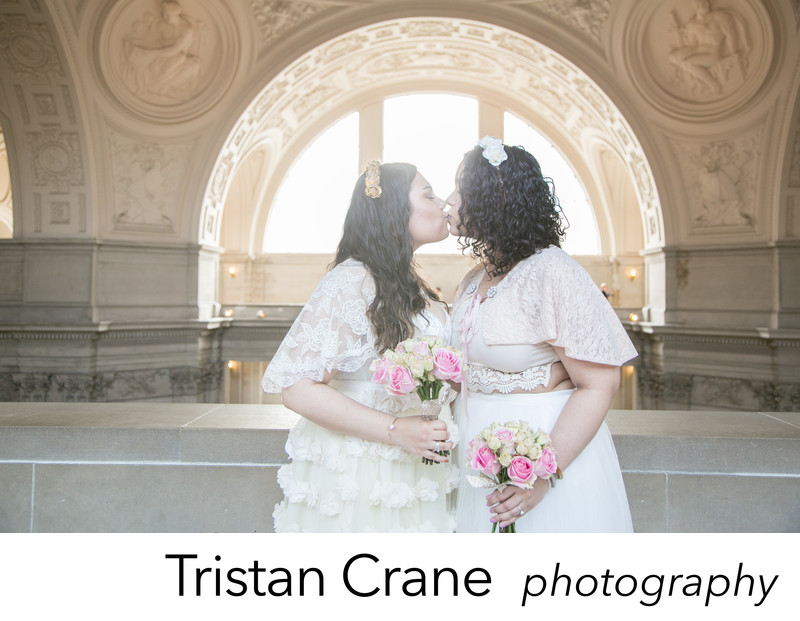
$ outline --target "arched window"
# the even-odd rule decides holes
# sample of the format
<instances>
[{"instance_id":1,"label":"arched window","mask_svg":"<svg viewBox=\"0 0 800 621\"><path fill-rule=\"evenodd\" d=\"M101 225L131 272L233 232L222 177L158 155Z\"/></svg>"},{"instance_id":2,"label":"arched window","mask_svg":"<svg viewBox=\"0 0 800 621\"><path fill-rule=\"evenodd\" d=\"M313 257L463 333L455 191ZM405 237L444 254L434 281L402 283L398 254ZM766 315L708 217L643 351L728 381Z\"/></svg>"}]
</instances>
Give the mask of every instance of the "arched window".
<instances>
[{"instance_id":1,"label":"arched window","mask_svg":"<svg viewBox=\"0 0 800 621\"><path fill-rule=\"evenodd\" d=\"M438 196L444 199L453 191L455 173L464 153L473 147L478 138L478 100L470 97L447 94L415 94L389 98L384 101L384 157L386 161L407 161L416 165L419 172L425 176ZM420 248L420 253L460 253L456 237L449 237L443 241Z\"/></svg>"},{"instance_id":2,"label":"arched window","mask_svg":"<svg viewBox=\"0 0 800 621\"><path fill-rule=\"evenodd\" d=\"M2 127L0 127L0 239L13 237L13 209L10 174L7 151Z\"/></svg>"},{"instance_id":3,"label":"arched window","mask_svg":"<svg viewBox=\"0 0 800 621\"><path fill-rule=\"evenodd\" d=\"M314 140L293 164L281 185L271 208L265 230L264 253L325 253L334 252L340 236L358 166L358 113L352 113L335 123Z\"/></svg>"},{"instance_id":4,"label":"arched window","mask_svg":"<svg viewBox=\"0 0 800 621\"><path fill-rule=\"evenodd\" d=\"M354 182L359 173L359 114L354 112L336 122L316 138L293 164L278 190L267 220L264 247L265 253L335 253ZM383 126L371 130L383 133L383 161L406 161L414 164L432 185L438 196L445 199L453 190L455 171L464 153L473 147L478 138L479 100L463 95L426 93L395 96L383 101ZM569 224L564 247L571 254L590 255L599 253L600 246L597 223L582 183L567 160L544 136L518 117L506 112L504 119L505 143L523 146L537 157L545 175L553 179L556 191ZM460 253L456 238L452 237L421 249L422 253Z\"/></svg>"}]
</instances>

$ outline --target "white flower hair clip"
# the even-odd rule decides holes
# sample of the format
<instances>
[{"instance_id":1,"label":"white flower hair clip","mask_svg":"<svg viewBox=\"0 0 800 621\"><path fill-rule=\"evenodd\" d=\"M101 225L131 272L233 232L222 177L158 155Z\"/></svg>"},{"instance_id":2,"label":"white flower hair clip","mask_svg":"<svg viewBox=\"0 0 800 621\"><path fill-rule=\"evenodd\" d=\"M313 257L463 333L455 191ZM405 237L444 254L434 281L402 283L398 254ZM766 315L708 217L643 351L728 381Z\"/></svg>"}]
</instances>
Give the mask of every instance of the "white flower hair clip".
<instances>
[{"instance_id":1,"label":"white flower hair clip","mask_svg":"<svg viewBox=\"0 0 800 621\"><path fill-rule=\"evenodd\" d=\"M497 167L508 158L502 142L503 141L498 138L488 135L479 140L478 144L483 150L482 154L493 166Z\"/></svg>"}]
</instances>

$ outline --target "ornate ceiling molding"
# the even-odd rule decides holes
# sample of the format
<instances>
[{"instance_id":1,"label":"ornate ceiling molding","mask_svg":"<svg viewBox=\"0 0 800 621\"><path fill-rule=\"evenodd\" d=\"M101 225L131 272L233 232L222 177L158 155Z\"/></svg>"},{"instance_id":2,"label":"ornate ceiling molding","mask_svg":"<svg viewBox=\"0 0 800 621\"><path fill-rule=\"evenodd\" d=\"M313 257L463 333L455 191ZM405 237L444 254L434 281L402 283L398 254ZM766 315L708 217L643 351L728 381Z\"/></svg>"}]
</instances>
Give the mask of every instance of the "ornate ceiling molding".
<instances>
[{"instance_id":1,"label":"ornate ceiling molding","mask_svg":"<svg viewBox=\"0 0 800 621\"><path fill-rule=\"evenodd\" d=\"M293 0L289 2L282 0L248 0L259 35L259 48L262 53L286 35L301 28L313 20L338 10L367 5L395 4L397 0ZM598 48L603 49L603 38L611 11L611 0L493 0L493 5L505 5L526 12L543 14L568 28L583 34ZM481 5L481 1L464 0L459 4L466 5L472 4Z\"/></svg>"},{"instance_id":2,"label":"ornate ceiling molding","mask_svg":"<svg viewBox=\"0 0 800 621\"><path fill-rule=\"evenodd\" d=\"M611 0L555 0L545 1L531 2L544 13L587 35L596 46L602 47L603 37L610 14Z\"/></svg>"},{"instance_id":3,"label":"ornate ceiling molding","mask_svg":"<svg viewBox=\"0 0 800 621\"><path fill-rule=\"evenodd\" d=\"M203 201L200 238L202 244L218 245L222 205L235 169L245 154L268 141L278 160L301 131L349 102L357 102L359 93L391 90L423 83L457 85L474 92L494 93L498 101L514 101L518 108L532 110L573 139L576 149L584 149L598 139L615 150L626 166L637 193L645 226L645 247L651 248L663 246L663 221L653 176L643 151L630 126L609 97L580 69L542 44L504 28L480 22L441 18L395 20L371 25L337 37L303 55L277 75L248 106L235 125L221 151Z\"/></svg>"},{"instance_id":4,"label":"ornate ceiling molding","mask_svg":"<svg viewBox=\"0 0 800 621\"><path fill-rule=\"evenodd\" d=\"M0 65L11 106L20 122L16 128L15 161L20 193L13 198L18 205L28 205L25 210L19 208L9 219L19 219L15 227L29 235L55 235L86 234L91 225L91 215L87 208L88 182L84 138L75 111L72 78L65 62L56 30L38 1L0 1Z\"/></svg>"},{"instance_id":5,"label":"ornate ceiling molding","mask_svg":"<svg viewBox=\"0 0 800 621\"><path fill-rule=\"evenodd\" d=\"M31 81L40 84L47 84L54 78L64 78L64 71L50 32L48 24L30 22L25 15L7 15L0 23L0 47L12 72L17 80Z\"/></svg>"}]
</instances>

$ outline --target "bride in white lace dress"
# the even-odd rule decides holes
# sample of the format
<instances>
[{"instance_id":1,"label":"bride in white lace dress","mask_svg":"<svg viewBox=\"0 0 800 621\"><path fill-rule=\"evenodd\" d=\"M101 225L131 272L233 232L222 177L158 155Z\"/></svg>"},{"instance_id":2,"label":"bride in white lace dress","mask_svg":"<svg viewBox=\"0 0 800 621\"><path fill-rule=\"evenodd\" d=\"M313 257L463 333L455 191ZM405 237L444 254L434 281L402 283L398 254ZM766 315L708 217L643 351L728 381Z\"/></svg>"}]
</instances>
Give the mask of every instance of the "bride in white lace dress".
<instances>
[{"instance_id":1,"label":"bride in white lace dress","mask_svg":"<svg viewBox=\"0 0 800 621\"><path fill-rule=\"evenodd\" d=\"M497 139L486 137L465 156L456 173L456 189L448 199L450 233L460 236L481 264L466 275L457 293L452 310L453 344L463 350L465 363L465 385L454 409L464 447L489 424L521 420L550 434L563 477L551 488L547 480L538 478L531 490L511 485L498 492L472 487L464 477L478 474L461 464L463 474L458 493L457 526L458 532L489 532L494 522L502 529L513 523L517 532L609 532L633 530L622 476L610 432L603 421L620 382L619 366L638 354L613 310L585 270L559 247L564 232L558 202L534 157L521 148L504 145Z\"/></svg>"},{"instance_id":2,"label":"bride in white lace dress","mask_svg":"<svg viewBox=\"0 0 800 621\"><path fill-rule=\"evenodd\" d=\"M453 449L457 435L447 405L437 421L422 421L417 394L404 397L389 396L385 387L372 382L369 366L383 352L407 338L426 336L445 337L449 331L449 317L434 291L416 273L412 253L422 245L447 237L444 203L411 164L382 164L371 162L356 183L333 268L325 275L298 316L266 370L262 383L265 392L282 392L283 404L303 416L290 433L285 449L292 461L279 469L278 482L285 496L273 513L276 532L451 532L455 526L450 494L459 476L441 453ZM422 457L441 463L423 465Z\"/></svg>"}]
</instances>

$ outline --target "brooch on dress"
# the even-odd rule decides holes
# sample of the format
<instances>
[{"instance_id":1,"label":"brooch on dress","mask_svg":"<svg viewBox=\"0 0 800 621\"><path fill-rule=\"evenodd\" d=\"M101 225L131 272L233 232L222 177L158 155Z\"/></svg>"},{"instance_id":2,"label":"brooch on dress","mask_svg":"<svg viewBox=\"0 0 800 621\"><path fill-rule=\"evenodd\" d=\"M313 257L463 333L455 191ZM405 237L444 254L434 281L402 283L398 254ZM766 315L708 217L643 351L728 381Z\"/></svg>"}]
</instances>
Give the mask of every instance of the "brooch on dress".
<instances>
[{"instance_id":1,"label":"brooch on dress","mask_svg":"<svg viewBox=\"0 0 800 621\"><path fill-rule=\"evenodd\" d=\"M492 298L496 295L497 291L497 286L492 286L487 289L485 297L488 298ZM465 294L470 295L474 293L478 287L475 283L469 285L465 291Z\"/></svg>"}]
</instances>

